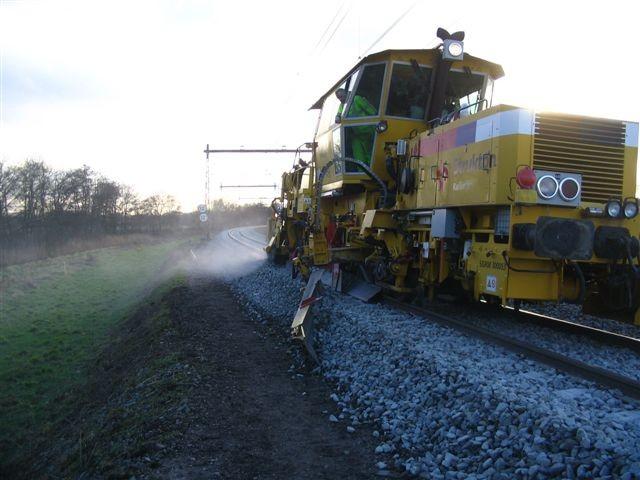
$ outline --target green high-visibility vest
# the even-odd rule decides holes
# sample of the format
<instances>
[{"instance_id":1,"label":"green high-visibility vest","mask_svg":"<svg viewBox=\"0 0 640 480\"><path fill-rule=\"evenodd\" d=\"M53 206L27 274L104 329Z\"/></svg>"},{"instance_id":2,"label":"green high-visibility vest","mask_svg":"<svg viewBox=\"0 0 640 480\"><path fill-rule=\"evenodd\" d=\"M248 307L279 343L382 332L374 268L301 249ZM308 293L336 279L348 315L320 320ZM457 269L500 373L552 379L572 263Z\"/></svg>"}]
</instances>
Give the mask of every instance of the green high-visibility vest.
<instances>
[{"instance_id":1,"label":"green high-visibility vest","mask_svg":"<svg viewBox=\"0 0 640 480\"><path fill-rule=\"evenodd\" d=\"M347 115L349 117L357 117L372 116L377 114L377 109L364 97L359 95L355 95L352 102Z\"/></svg>"},{"instance_id":2,"label":"green high-visibility vest","mask_svg":"<svg viewBox=\"0 0 640 480\"><path fill-rule=\"evenodd\" d=\"M347 117L356 117L373 116L377 114L377 109L364 97L359 95L355 95L352 102L348 112ZM338 115L342 115L344 106L344 104L339 104Z\"/></svg>"}]
</instances>

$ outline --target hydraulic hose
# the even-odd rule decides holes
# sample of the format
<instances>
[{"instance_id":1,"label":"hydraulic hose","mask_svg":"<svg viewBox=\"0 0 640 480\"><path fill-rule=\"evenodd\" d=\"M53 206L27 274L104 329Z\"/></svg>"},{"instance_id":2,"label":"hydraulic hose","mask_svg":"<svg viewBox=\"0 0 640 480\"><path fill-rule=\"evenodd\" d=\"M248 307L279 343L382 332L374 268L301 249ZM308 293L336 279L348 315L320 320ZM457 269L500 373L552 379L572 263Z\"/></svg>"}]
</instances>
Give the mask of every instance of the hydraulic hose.
<instances>
[{"instance_id":1,"label":"hydraulic hose","mask_svg":"<svg viewBox=\"0 0 640 480\"><path fill-rule=\"evenodd\" d=\"M584 275L581 268L577 262L568 262L574 269L578 282L579 288L579 292L578 297L574 300L570 301L569 303L577 304L581 304L584 302L586 295L586 283Z\"/></svg>"},{"instance_id":2,"label":"hydraulic hose","mask_svg":"<svg viewBox=\"0 0 640 480\"><path fill-rule=\"evenodd\" d=\"M631 249L631 240L630 238L626 238L624 244L625 242L625 248L628 262L634 273L635 273L637 277L640 272L639 271L638 266L635 265L633 261L633 257Z\"/></svg>"}]
</instances>

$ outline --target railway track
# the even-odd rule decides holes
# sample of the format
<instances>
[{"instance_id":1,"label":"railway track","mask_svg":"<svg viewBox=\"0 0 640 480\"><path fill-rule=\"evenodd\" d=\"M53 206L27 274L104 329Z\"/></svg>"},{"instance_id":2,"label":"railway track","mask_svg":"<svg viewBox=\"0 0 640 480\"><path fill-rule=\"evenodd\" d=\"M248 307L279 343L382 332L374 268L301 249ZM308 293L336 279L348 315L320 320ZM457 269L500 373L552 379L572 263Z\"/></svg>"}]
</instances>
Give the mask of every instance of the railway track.
<instances>
[{"instance_id":1,"label":"railway track","mask_svg":"<svg viewBox=\"0 0 640 480\"><path fill-rule=\"evenodd\" d=\"M566 373L594 382L607 387L616 389L633 398L640 399L640 381L599 366L588 363L497 331L460 320L436 310L408 304L392 298L385 298L384 303L465 333L469 334L555 368ZM517 311L512 308L504 308L499 312L508 316L509 320L548 328L575 336L577 341L581 337L586 337L605 345L626 348L640 355L640 340L616 333L524 310ZM227 231L229 238L245 247L262 251L265 243L246 233L246 228L236 228Z\"/></svg>"},{"instance_id":2,"label":"railway track","mask_svg":"<svg viewBox=\"0 0 640 480\"><path fill-rule=\"evenodd\" d=\"M505 307L504 310L511 313L514 320L550 328L567 333L584 336L608 345L616 346L629 349L640 354L640 339L601 329L549 316L526 310L517 311L511 307Z\"/></svg>"},{"instance_id":3,"label":"railway track","mask_svg":"<svg viewBox=\"0 0 640 480\"><path fill-rule=\"evenodd\" d=\"M227 230L227 234L230 239L246 247L254 250L263 251L264 246L264 242L258 240L246 234L244 230L248 227L240 227Z\"/></svg>"},{"instance_id":4,"label":"railway track","mask_svg":"<svg viewBox=\"0 0 640 480\"><path fill-rule=\"evenodd\" d=\"M384 303L399 309L427 319L439 324L482 339L551 366L566 373L591 381L610 388L618 389L630 397L640 399L640 381L620 374L611 370L587 363L546 348L541 347L499 332L463 321L434 310L404 303L392 298L385 298ZM534 323L575 335L584 335L608 345L623 346L640 354L640 342L633 338L530 312L516 312L512 310L507 313L516 320Z\"/></svg>"}]
</instances>

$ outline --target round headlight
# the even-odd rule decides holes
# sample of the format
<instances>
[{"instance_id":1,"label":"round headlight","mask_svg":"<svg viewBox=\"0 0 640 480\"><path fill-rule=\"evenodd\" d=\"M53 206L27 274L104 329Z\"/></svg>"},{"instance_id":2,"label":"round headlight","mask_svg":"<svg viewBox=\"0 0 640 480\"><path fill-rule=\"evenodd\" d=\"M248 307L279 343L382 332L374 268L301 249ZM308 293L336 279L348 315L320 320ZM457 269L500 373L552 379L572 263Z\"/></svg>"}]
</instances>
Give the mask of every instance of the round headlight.
<instances>
[{"instance_id":1,"label":"round headlight","mask_svg":"<svg viewBox=\"0 0 640 480\"><path fill-rule=\"evenodd\" d=\"M623 209L624 216L629 219L631 219L637 216L638 212L638 205L636 200L628 200L630 201L625 201Z\"/></svg>"},{"instance_id":2,"label":"round headlight","mask_svg":"<svg viewBox=\"0 0 640 480\"><path fill-rule=\"evenodd\" d=\"M450 43L448 46L448 53L452 56L456 57L460 56L463 52L463 48L461 44L457 43L453 42L455 43Z\"/></svg>"},{"instance_id":3,"label":"round headlight","mask_svg":"<svg viewBox=\"0 0 640 480\"><path fill-rule=\"evenodd\" d=\"M543 175L538 181L536 186L538 193L542 198L546 199L550 199L554 197L558 191L559 186L557 180L553 176L549 175Z\"/></svg>"},{"instance_id":4,"label":"round headlight","mask_svg":"<svg viewBox=\"0 0 640 480\"><path fill-rule=\"evenodd\" d=\"M617 200L611 200L606 204L605 209L606 215L612 218L616 218L620 216L621 211L622 207L619 201Z\"/></svg>"},{"instance_id":5,"label":"round headlight","mask_svg":"<svg viewBox=\"0 0 640 480\"><path fill-rule=\"evenodd\" d=\"M573 178L569 177L563 179L560 183L559 187L560 195L565 201L571 201L575 200L578 196L580 192L580 186L577 180Z\"/></svg>"}]
</instances>

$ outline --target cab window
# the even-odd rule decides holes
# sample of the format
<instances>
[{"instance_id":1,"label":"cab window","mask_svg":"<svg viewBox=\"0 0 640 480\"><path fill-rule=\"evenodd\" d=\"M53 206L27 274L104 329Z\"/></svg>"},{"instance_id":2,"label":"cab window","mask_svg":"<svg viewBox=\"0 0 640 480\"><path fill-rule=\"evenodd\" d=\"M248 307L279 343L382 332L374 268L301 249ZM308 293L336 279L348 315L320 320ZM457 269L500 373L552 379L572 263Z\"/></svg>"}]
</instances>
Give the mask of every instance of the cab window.
<instances>
[{"instance_id":1,"label":"cab window","mask_svg":"<svg viewBox=\"0 0 640 480\"><path fill-rule=\"evenodd\" d=\"M338 115L342 116L343 112L344 104L338 97L338 93L341 89L347 93L343 98L347 98L353 90L357 81L359 71L356 71L331 94L325 98L320 119L318 130L319 133L327 131L330 127L336 123L337 114Z\"/></svg>"},{"instance_id":2,"label":"cab window","mask_svg":"<svg viewBox=\"0 0 640 480\"><path fill-rule=\"evenodd\" d=\"M358 78L360 71L361 70L356 70L347 80L345 83L343 88L346 90L346 98L352 97L351 96L357 83ZM342 109L340 109L340 113L342 113Z\"/></svg>"},{"instance_id":3,"label":"cab window","mask_svg":"<svg viewBox=\"0 0 640 480\"><path fill-rule=\"evenodd\" d=\"M450 71L446 92L445 110L443 113L443 118L454 115L457 117L462 117L474 114L481 110L483 94L483 88L485 79L484 75L471 73L470 71Z\"/></svg>"},{"instance_id":4,"label":"cab window","mask_svg":"<svg viewBox=\"0 0 640 480\"><path fill-rule=\"evenodd\" d=\"M310 173L310 168L305 168L304 171L302 178L301 185L302 189L308 189L311 187L310 178L311 180Z\"/></svg>"},{"instance_id":5,"label":"cab window","mask_svg":"<svg viewBox=\"0 0 640 480\"><path fill-rule=\"evenodd\" d=\"M367 65L363 68L360 79L357 83L355 94L351 95L346 117L351 118L374 116L378 116L382 90L382 86L385 72L385 64Z\"/></svg>"},{"instance_id":6,"label":"cab window","mask_svg":"<svg viewBox=\"0 0 640 480\"><path fill-rule=\"evenodd\" d=\"M335 92L325 98L323 105L317 132L321 133L327 131L335 122L336 115L341 111L342 105L336 96ZM344 82L339 89L344 88L347 82Z\"/></svg>"},{"instance_id":7,"label":"cab window","mask_svg":"<svg viewBox=\"0 0 640 480\"><path fill-rule=\"evenodd\" d=\"M339 160L343 157L342 151L341 128L338 128L332 131L333 158L334 160L334 170L336 175L343 173L342 163L344 163Z\"/></svg>"},{"instance_id":8,"label":"cab window","mask_svg":"<svg viewBox=\"0 0 640 480\"><path fill-rule=\"evenodd\" d=\"M344 133L344 143L345 157L357 160L371 167L372 156L375 143L375 125L358 125L356 126L347 126L343 127ZM346 163L345 168L348 173L356 173L360 171L358 167L351 163Z\"/></svg>"},{"instance_id":9,"label":"cab window","mask_svg":"<svg viewBox=\"0 0 640 480\"><path fill-rule=\"evenodd\" d=\"M432 71L431 68L422 66L396 63L393 66L388 101L386 109L386 114L391 116L415 119L424 119Z\"/></svg>"}]
</instances>

